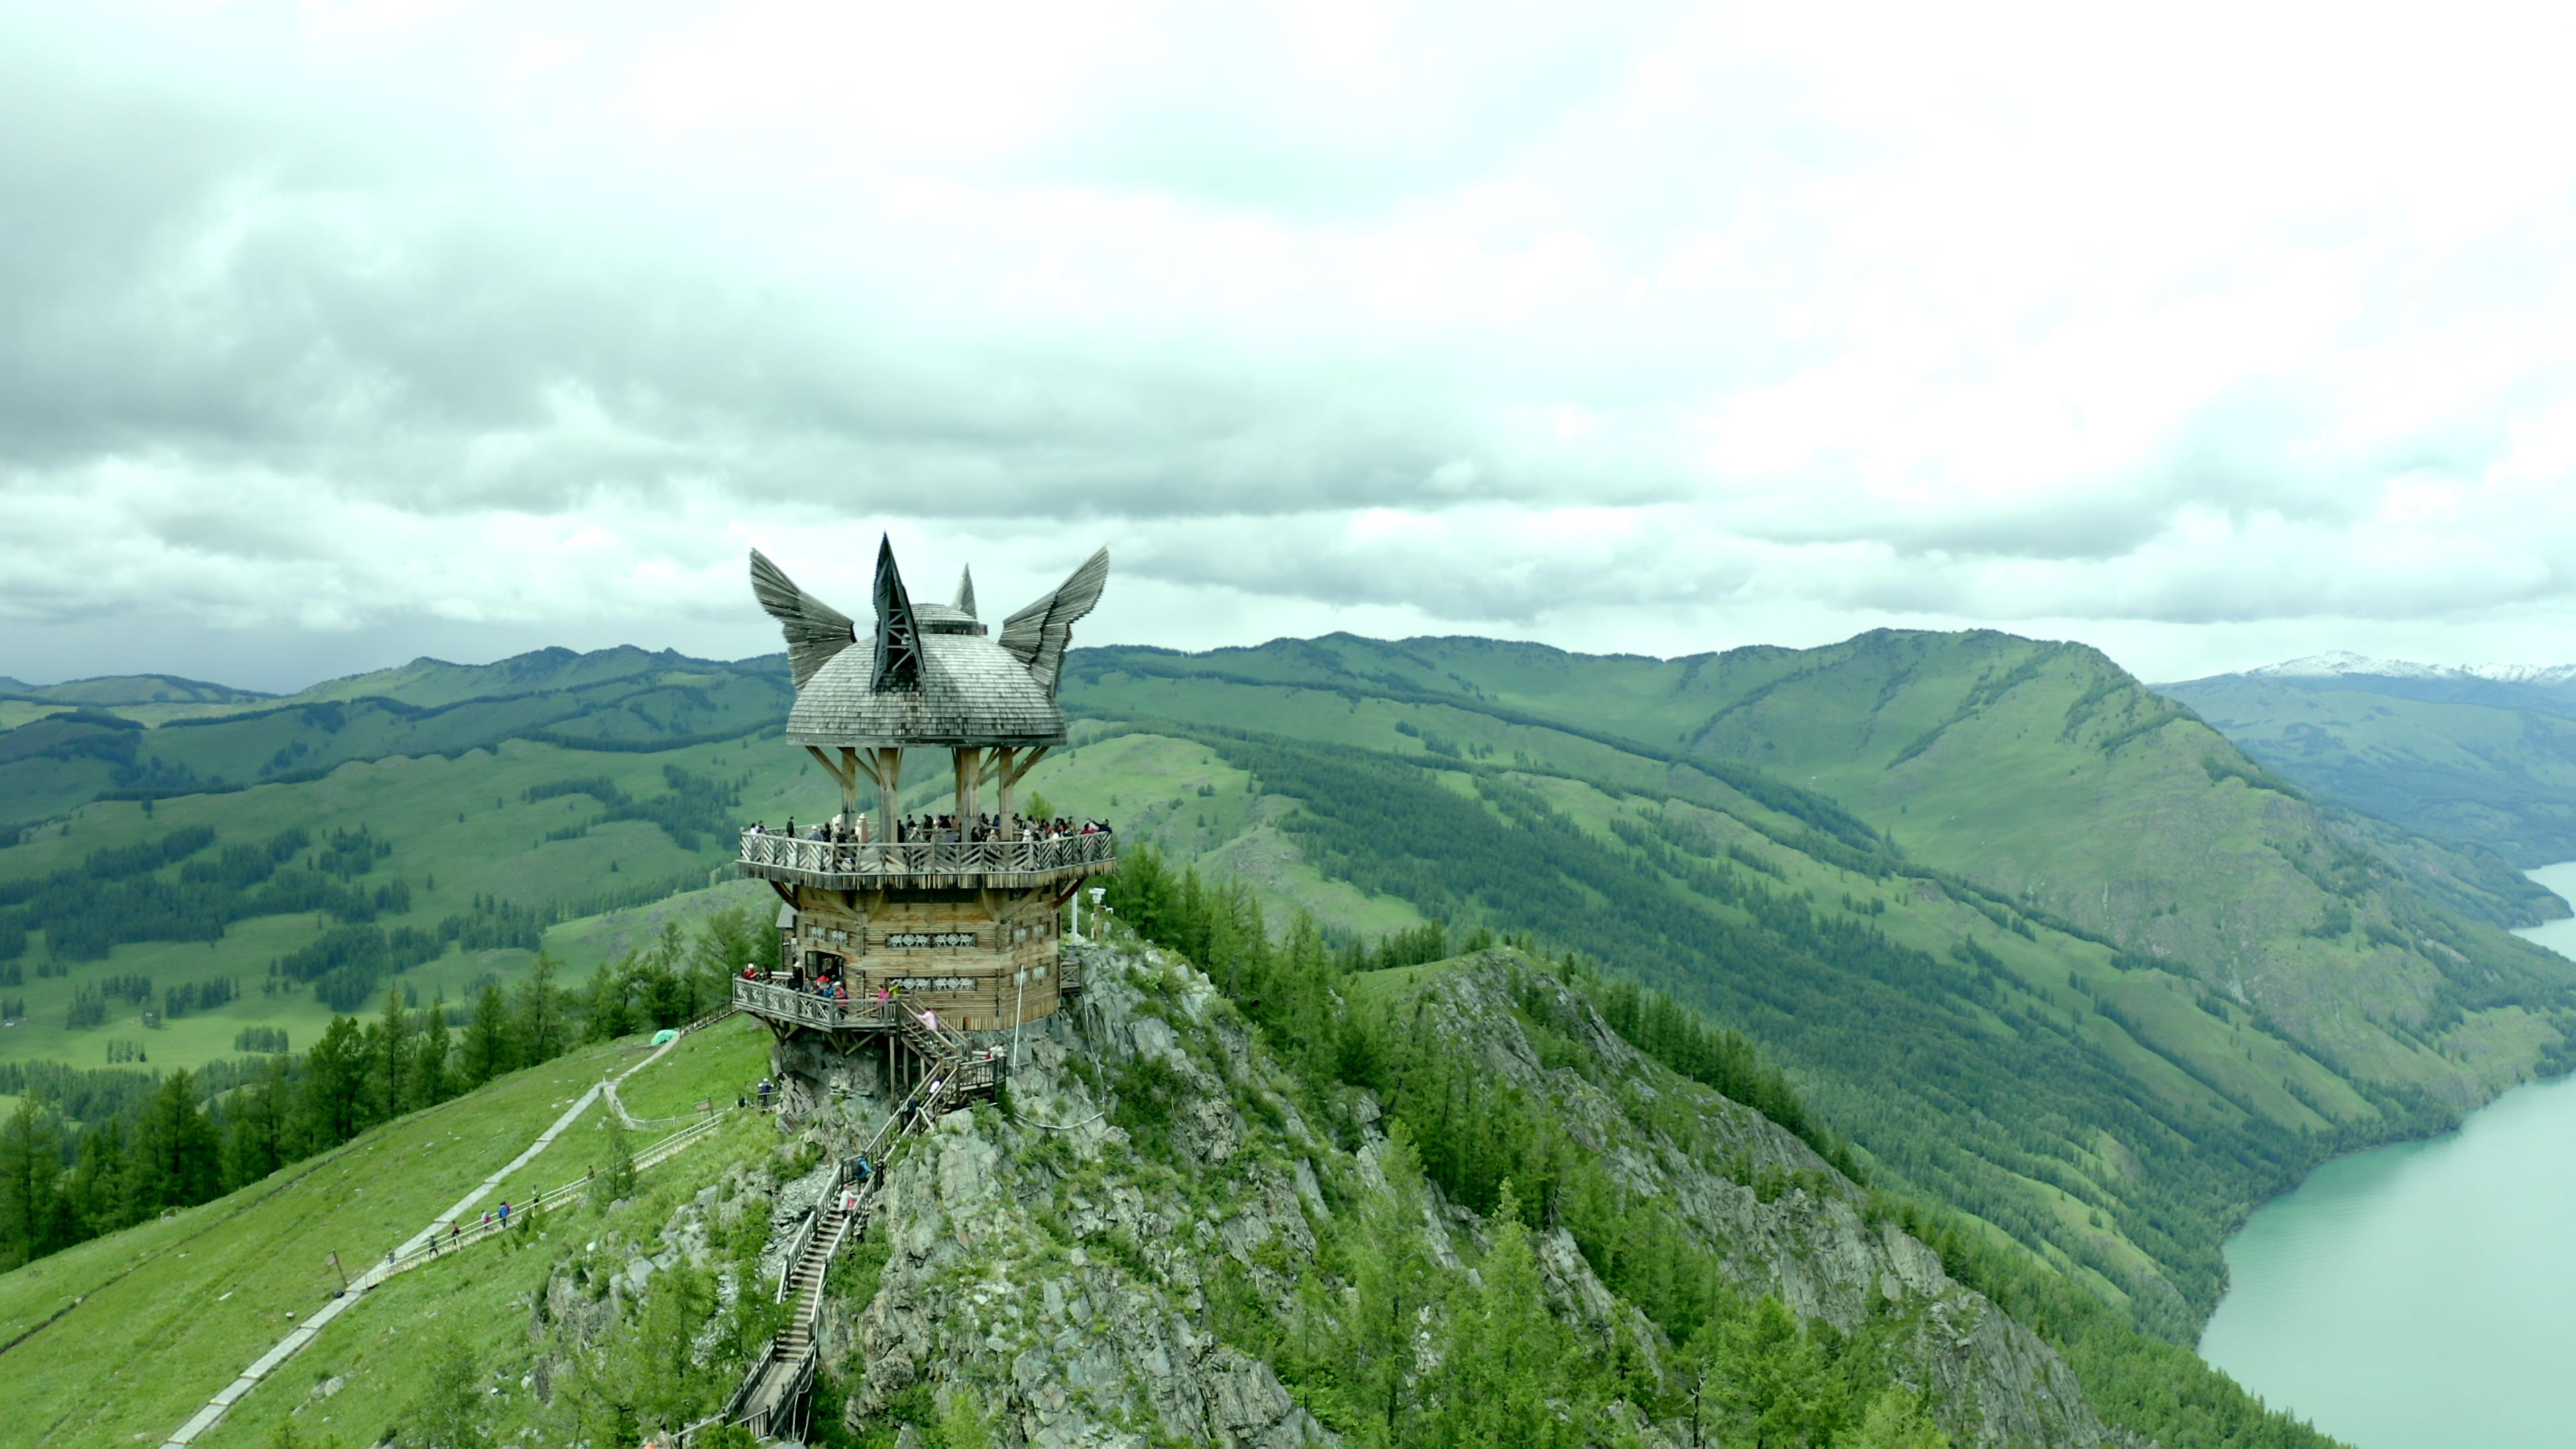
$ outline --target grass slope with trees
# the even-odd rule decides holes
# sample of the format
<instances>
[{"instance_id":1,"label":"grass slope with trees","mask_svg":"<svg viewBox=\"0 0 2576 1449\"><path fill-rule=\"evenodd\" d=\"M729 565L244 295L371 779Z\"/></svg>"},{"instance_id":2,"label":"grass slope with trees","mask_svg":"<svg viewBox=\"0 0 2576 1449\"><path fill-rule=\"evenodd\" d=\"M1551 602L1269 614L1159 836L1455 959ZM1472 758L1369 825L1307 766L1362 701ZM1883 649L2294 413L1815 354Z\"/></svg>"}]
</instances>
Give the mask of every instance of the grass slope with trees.
<instances>
[{"instance_id":1,"label":"grass slope with trees","mask_svg":"<svg viewBox=\"0 0 2576 1449\"><path fill-rule=\"evenodd\" d=\"M1675 993L1773 1050L1881 1171L1968 1211L2166 1334L2188 1340L2221 1288L2217 1242L2244 1211L2335 1150L2434 1129L2506 1084L2555 1066L2570 1023L2567 963L2502 931L2554 904L2499 859L2319 807L2088 650L1991 635L1876 635L1822 651L1751 650L1693 660L1598 659L1484 640L1302 640L1203 655L1092 649L1074 657L1066 698L1112 728L1039 772L1040 787L1127 820L1144 803L1143 833L1215 871L1241 865L1265 899L1295 894L1303 874L1351 888L1368 908L1531 931ZM1145 782L1195 751L1202 762L1159 790Z\"/></svg>"},{"instance_id":2,"label":"grass slope with trees","mask_svg":"<svg viewBox=\"0 0 2576 1449\"><path fill-rule=\"evenodd\" d=\"M1074 1205L1100 1196L1225 1195L1244 1169L1210 1174L1184 1145L1184 1072L1224 1072L1256 1133L1276 1129L1282 1104L1353 1139L1317 1144L1331 1231L1313 1255L1231 1254L1213 1237L1190 1273L1192 1332L1255 1357L1347 1442L1388 1446L1630 1444L1652 1422L1666 1443L1738 1442L1845 1449L1943 1449L1982 1406L1926 1394L1923 1353L1959 1332L1896 1303L1842 1325L1790 1310L1684 1202L1632 1191L1570 1141L1608 1126L1719 1172L1756 1199L1908 1234L2062 1356L2102 1420L2175 1449L2311 1449L2329 1442L2248 1397L2185 1350L2141 1336L2113 1311L1941 1209L1850 1182L1812 1157L1796 1170L1740 1152L1748 1104L1836 1157L1841 1145L1748 1040L1570 958L1547 964L1430 926L1334 947L1309 916L1270 932L1251 888L1146 868L1115 876L1119 912L1173 949L1207 952L1226 1022L1248 1025L1258 1046L1237 1061L1174 994L1174 968L1130 965L1187 1053L1118 1058L1065 1022L1118 1130L1088 1151L1047 1137L1015 1169L1044 1187L1036 1217L1060 1233ZM775 1229L757 1194L815 1165L816 1152L747 1117L646 1178L599 1194L453 1267L438 1262L390 1281L232 1412L213 1445L625 1443L706 1413L777 1325L761 1255ZM333 1288L327 1254L399 1240L517 1148L588 1084L642 1050L630 1037L596 1042L392 1120L210 1203L130 1227L0 1277L0 1364L33 1445L163 1434ZM935 1362L851 1427L837 1410L859 1390L841 1368L825 1380L812 1444L993 1444L1001 1390ZM765 1035L740 1022L696 1038L628 1083L630 1098L672 1105L763 1069ZM582 1122L501 1189L519 1198L618 1155L602 1126ZM871 1310L893 1234L875 1234L836 1265L827 1292L847 1322ZM1548 1085L1529 1092L1460 1069L1462 1043L1534 1042ZM964 1283L1009 1280L1032 1302L1082 1243L1022 1267L970 1258L950 1270ZM1541 1249L1561 1231L1612 1296L1608 1312L1577 1300ZM1112 1234L1088 1240L1089 1252L1143 1274L1152 1255ZM574 999L568 1020L593 1036L615 1029L603 1002ZM686 954L721 959L736 945L709 931ZM971 1254L1001 1251L999 1235L967 1234ZM942 1290L936 1300L964 1313L971 1294ZM897 1168L939 1177L936 1160Z\"/></svg>"},{"instance_id":3,"label":"grass slope with trees","mask_svg":"<svg viewBox=\"0 0 2576 1449\"><path fill-rule=\"evenodd\" d=\"M1777 1058L1876 1180L1967 1212L1991 1242L2043 1262L2162 1335L2187 1340L2220 1291L2219 1239L2242 1212L2331 1151L2443 1125L2455 1110L2556 1061L2567 1019L2564 965L2498 930L2553 906L2496 857L2318 806L2087 650L1991 635L1870 635L1824 651L1746 650L1682 661L1586 657L1489 640L1309 640L1190 656L1131 649L1077 651L1064 689L1083 738L1031 778L1057 809L1105 817L1208 878L1238 878L1275 921L1306 910L1335 944L1445 922L1523 932L1711 1014ZM91 698L0 734L0 799L33 824L0 850L0 1035L0 1093L45 1097L71 1139L192 1067L204 1097L253 1078L275 1047L307 1053L338 1016L441 1009L452 1030L487 990L520 991L541 947L560 956L567 985L727 904L769 909L758 887L721 886L735 824L831 809L828 778L775 735L788 696L779 659L720 664L623 649L462 667L427 661L280 699L150 698L165 688L90 682ZM125 1082L83 1098L25 1074L64 1067ZM920 761L905 808L931 806L941 773ZM122 740L104 756L61 746L72 729Z\"/></svg>"}]
</instances>

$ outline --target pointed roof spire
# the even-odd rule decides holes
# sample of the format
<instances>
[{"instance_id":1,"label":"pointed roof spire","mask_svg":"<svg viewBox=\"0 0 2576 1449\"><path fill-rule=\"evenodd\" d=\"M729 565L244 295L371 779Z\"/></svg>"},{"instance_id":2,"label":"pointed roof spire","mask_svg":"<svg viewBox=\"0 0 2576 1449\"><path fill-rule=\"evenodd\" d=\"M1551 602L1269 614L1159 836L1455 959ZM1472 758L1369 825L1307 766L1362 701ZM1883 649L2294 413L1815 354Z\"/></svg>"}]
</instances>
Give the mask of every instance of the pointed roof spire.
<instances>
[{"instance_id":1,"label":"pointed roof spire","mask_svg":"<svg viewBox=\"0 0 2576 1449\"><path fill-rule=\"evenodd\" d=\"M891 549L890 537L883 537L876 571L874 601L877 616L872 689L909 688L919 685L921 671L920 628Z\"/></svg>"},{"instance_id":2,"label":"pointed roof spire","mask_svg":"<svg viewBox=\"0 0 2576 1449\"><path fill-rule=\"evenodd\" d=\"M975 594L971 573L971 565L961 569L961 577L955 599L955 607L970 618L977 617Z\"/></svg>"}]
</instances>

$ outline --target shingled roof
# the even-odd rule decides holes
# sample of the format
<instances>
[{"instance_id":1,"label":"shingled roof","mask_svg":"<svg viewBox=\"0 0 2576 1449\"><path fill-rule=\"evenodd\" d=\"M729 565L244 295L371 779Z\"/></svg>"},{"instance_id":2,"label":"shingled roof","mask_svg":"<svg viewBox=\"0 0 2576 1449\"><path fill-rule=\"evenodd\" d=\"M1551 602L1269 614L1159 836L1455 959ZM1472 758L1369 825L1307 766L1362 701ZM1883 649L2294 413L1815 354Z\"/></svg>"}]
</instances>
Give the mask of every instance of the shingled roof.
<instances>
[{"instance_id":1,"label":"shingled roof","mask_svg":"<svg viewBox=\"0 0 2576 1449\"><path fill-rule=\"evenodd\" d=\"M988 638L968 634L924 632L920 640L921 666L915 687L878 690L871 687L876 662L873 641L859 639L820 668L799 691L786 731L792 743L833 746L851 744L944 746L1062 744L1066 725L1061 710L1019 661Z\"/></svg>"},{"instance_id":2,"label":"shingled roof","mask_svg":"<svg viewBox=\"0 0 2576 1449\"><path fill-rule=\"evenodd\" d=\"M888 543L881 543L875 594L879 615L871 632L806 593L765 557L752 553L754 591L785 633L798 693L786 729L792 743L822 746L1028 746L1062 744L1066 722L1053 696L1072 623L1090 611L1106 579L1107 551L1096 554L1055 590L1012 616L997 641L975 617L971 580L962 580L956 604L913 603L904 587Z\"/></svg>"}]
</instances>

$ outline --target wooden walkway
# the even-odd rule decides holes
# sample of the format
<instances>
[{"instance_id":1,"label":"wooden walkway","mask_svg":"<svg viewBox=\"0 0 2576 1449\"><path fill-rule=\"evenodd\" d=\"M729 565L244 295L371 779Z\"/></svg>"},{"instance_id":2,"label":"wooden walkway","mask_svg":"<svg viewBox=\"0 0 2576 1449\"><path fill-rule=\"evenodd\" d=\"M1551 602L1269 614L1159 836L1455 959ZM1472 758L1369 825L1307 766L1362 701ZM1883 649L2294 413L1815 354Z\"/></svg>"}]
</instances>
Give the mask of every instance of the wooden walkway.
<instances>
[{"instance_id":1,"label":"wooden walkway","mask_svg":"<svg viewBox=\"0 0 2576 1449\"><path fill-rule=\"evenodd\" d=\"M682 1028L679 1035L622 1072L589 1088L523 1151L485 1179L441 1216L369 1267L342 1292L302 1321L163 1441L163 1449L184 1449L216 1426L230 1410L367 1293L397 1273L490 1239L501 1229L477 1227L462 1234L450 1234L506 1180L549 1147L603 1093L662 1057L689 1035L734 1013L730 1004ZM638 1170L665 1160L709 1131L720 1115L683 1129L637 1154ZM587 1178L541 1195L516 1216L521 1224L586 1187Z\"/></svg>"},{"instance_id":2,"label":"wooden walkway","mask_svg":"<svg viewBox=\"0 0 2576 1449\"><path fill-rule=\"evenodd\" d=\"M887 1164L909 1140L930 1130L942 1115L994 1091L1004 1073L993 1053L908 1011L870 1012L865 1026L889 1033L916 1062L918 1083L860 1152L843 1160L824 1196L793 1236L775 1296L792 1305L786 1326L763 1350L722 1410L659 1441L678 1449L715 1424L741 1424L764 1440L804 1431L820 1355L815 1339L830 1260L844 1246L865 1237L878 1207ZM761 1015L766 995L737 991L737 1002L683 1028L681 1035L619 1074L592 1086L511 1162L489 1176L437 1220L396 1247L254 1362L166 1440L162 1449L186 1449L221 1422L226 1413L367 1293L394 1275L487 1242L503 1230L498 1224L453 1232L504 1181L544 1151L595 1101L605 1097L621 1120L633 1121L615 1097L615 1086L658 1060L689 1034L742 1009ZM637 1153L639 1171L665 1161L713 1130L731 1109L724 1109L670 1134ZM512 1229L584 1194L587 1176L513 1207Z\"/></svg>"}]
</instances>

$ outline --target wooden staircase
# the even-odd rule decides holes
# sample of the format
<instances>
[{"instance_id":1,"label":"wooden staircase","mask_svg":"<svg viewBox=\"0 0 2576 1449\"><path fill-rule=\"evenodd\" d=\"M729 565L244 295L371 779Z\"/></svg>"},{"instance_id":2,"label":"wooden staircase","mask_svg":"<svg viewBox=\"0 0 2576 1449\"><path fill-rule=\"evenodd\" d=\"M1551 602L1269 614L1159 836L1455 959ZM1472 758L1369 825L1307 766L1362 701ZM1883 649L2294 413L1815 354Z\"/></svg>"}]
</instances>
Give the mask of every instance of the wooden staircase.
<instances>
[{"instance_id":1,"label":"wooden staircase","mask_svg":"<svg viewBox=\"0 0 2576 1449\"><path fill-rule=\"evenodd\" d=\"M811 1347L814 1327L818 1321L822 1289L829 1262L865 1208L845 1214L835 1202L826 1222L817 1232L801 1257L791 1266L783 1285L783 1295L792 1305L789 1321L774 1346L773 1359L800 1359Z\"/></svg>"},{"instance_id":2,"label":"wooden staircase","mask_svg":"<svg viewBox=\"0 0 2576 1449\"><path fill-rule=\"evenodd\" d=\"M794 1239L776 1291L778 1301L792 1304L787 1322L721 1412L679 1431L666 1442L683 1449L702 1431L720 1423L743 1424L763 1441L800 1432L818 1362L814 1334L820 1315L824 1282L831 1260L846 1243L863 1237L874 1215L888 1162L911 1135L927 1131L945 1112L992 1090L1003 1073L993 1053L973 1049L962 1037L915 1020L899 1019L898 1036L922 1061L922 1082L855 1158L845 1159L825 1195ZM868 1176L853 1179L853 1163L863 1160L871 1164ZM845 1212L841 1200L855 1182L856 1202Z\"/></svg>"}]
</instances>

